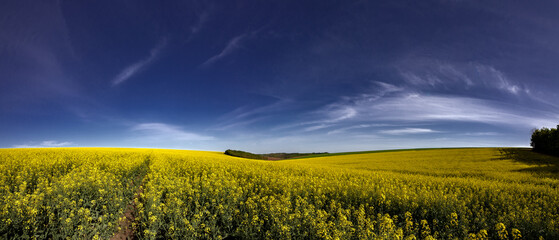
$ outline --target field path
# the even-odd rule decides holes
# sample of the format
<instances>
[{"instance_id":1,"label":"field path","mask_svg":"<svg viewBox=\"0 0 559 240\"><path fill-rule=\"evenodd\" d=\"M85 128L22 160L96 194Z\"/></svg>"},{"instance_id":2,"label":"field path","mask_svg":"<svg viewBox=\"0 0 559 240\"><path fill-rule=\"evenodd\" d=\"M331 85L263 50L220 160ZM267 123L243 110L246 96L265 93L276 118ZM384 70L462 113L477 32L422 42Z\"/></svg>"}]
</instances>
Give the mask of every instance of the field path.
<instances>
[{"instance_id":1,"label":"field path","mask_svg":"<svg viewBox=\"0 0 559 240\"><path fill-rule=\"evenodd\" d=\"M141 181L141 184L137 188L135 195L132 199L130 203L126 206L126 210L123 215L124 219L119 222L119 226L120 230L117 231L114 236L109 239L113 240L130 240L135 239L134 230L132 227L132 224L135 220L135 213L137 209L136 205L136 201L133 199L137 199L142 192L143 180L142 176L141 180L139 175L135 181ZM130 185L135 187L134 181Z\"/></svg>"}]
</instances>

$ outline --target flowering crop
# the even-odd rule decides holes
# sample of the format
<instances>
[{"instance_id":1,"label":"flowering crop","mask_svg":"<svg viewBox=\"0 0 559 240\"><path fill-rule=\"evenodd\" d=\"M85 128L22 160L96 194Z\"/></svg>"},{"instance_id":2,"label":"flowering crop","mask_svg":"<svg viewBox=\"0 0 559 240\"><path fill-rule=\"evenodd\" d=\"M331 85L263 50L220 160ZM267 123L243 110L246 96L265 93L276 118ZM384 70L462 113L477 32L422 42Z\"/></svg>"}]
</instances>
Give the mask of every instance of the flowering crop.
<instances>
[{"instance_id":1,"label":"flowering crop","mask_svg":"<svg viewBox=\"0 0 559 240\"><path fill-rule=\"evenodd\" d=\"M245 239L472 239L503 239L538 238L555 239L559 237L559 202L558 181L545 173L520 171L531 166L504 158L497 149L454 149L446 150L412 151L350 155L272 162L226 157L219 153L197 152L173 152L161 153L153 160L143 193L137 200L140 204L138 219L140 237L148 239L165 238L214 239L235 236Z\"/></svg>"},{"instance_id":2,"label":"flowering crop","mask_svg":"<svg viewBox=\"0 0 559 240\"><path fill-rule=\"evenodd\" d=\"M265 161L236 158L215 152L133 149L0 149L0 209L0 236L7 238L17 237L46 238L107 238L115 233L119 219L132 198L135 208L133 227L139 239L221 239L232 236L244 239L539 239L559 239L559 194L557 173L536 165L516 160L496 149L455 149L393 152L347 155L280 161Z\"/></svg>"},{"instance_id":3,"label":"flowering crop","mask_svg":"<svg viewBox=\"0 0 559 240\"><path fill-rule=\"evenodd\" d=\"M119 219L134 194L135 179L145 174L149 161L149 156L146 151L138 151L103 149L10 149L0 151L0 237L7 238L15 237L41 239L52 238L57 239L69 237L79 239L107 238L113 235Z\"/></svg>"}]
</instances>

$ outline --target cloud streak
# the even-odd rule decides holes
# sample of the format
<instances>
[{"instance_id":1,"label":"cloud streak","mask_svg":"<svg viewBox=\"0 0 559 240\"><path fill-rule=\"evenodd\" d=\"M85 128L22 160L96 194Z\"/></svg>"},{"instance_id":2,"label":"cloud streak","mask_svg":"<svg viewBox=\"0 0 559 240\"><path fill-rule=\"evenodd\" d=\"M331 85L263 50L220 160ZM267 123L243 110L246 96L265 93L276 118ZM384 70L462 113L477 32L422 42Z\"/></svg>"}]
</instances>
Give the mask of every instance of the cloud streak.
<instances>
[{"instance_id":1,"label":"cloud streak","mask_svg":"<svg viewBox=\"0 0 559 240\"><path fill-rule=\"evenodd\" d=\"M467 132L469 133L464 133L461 135L468 136L497 136L502 134L495 132Z\"/></svg>"},{"instance_id":2,"label":"cloud streak","mask_svg":"<svg viewBox=\"0 0 559 240\"><path fill-rule=\"evenodd\" d=\"M362 94L352 97L347 97L337 102L324 107L318 111L321 115L317 116L315 121L308 122L317 125L308 127L303 130L318 130L326 127L330 128L328 134L334 134L357 128L365 128L387 123L404 126L439 123L443 122L476 123L487 124L495 126L505 126L516 129L531 128L546 126L553 126L559 117L559 113L555 112L527 108L495 101L449 95L419 93L408 90L403 90L381 97L377 94ZM434 130L421 128L404 128L402 129L386 130L380 131L380 133L393 135L423 133L434 133ZM346 112L351 108L351 114L340 114Z\"/></svg>"},{"instance_id":3,"label":"cloud streak","mask_svg":"<svg viewBox=\"0 0 559 240\"><path fill-rule=\"evenodd\" d=\"M162 123L143 123L134 125L131 129L133 132L137 132L141 134L141 138L145 140L154 141L202 141L213 140L214 137L202 135L182 130L180 127L168 124Z\"/></svg>"},{"instance_id":4,"label":"cloud streak","mask_svg":"<svg viewBox=\"0 0 559 240\"><path fill-rule=\"evenodd\" d=\"M355 107L367 117L378 120L395 121L423 122L430 121L451 121L474 122L493 124L522 125L535 127L548 124L557 117L557 114L550 113L527 109L515 109L515 106L501 104L497 102L479 99L463 97L439 95L427 95L421 94L407 93L399 96L391 97L370 105L365 104L367 99L358 100Z\"/></svg>"},{"instance_id":5,"label":"cloud streak","mask_svg":"<svg viewBox=\"0 0 559 240\"><path fill-rule=\"evenodd\" d=\"M478 63L454 63L431 59L409 59L404 61L396 66L397 71L400 76L407 84L424 89L453 89L460 88L475 91L482 89L496 89L504 93L515 95L525 94L530 96L530 91L526 86L522 86L516 83L512 80L503 72L492 66Z\"/></svg>"},{"instance_id":6,"label":"cloud streak","mask_svg":"<svg viewBox=\"0 0 559 240\"><path fill-rule=\"evenodd\" d=\"M435 133L440 132L431 129L421 128L404 128L402 129L383 130L378 132L382 134L396 135L415 134L431 133Z\"/></svg>"},{"instance_id":7,"label":"cloud streak","mask_svg":"<svg viewBox=\"0 0 559 240\"><path fill-rule=\"evenodd\" d=\"M164 37L161 41L150 50L150 55L146 58L140 60L130 65L122 70L112 81L112 86L116 86L121 84L129 79L150 65L154 61L155 61L160 54L162 50L167 44L167 41Z\"/></svg>"},{"instance_id":8,"label":"cloud streak","mask_svg":"<svg viewBox=\"0 0 559 240\"><path fill-rule=\"evenodd\" d=\"M60 147L64 147L74 144L71 142L61 142L50 140L46 141L44 141L38 144L28 144L14 145L11 147L16 148L47 148Z\"/></svg>"},{"instance_id":9,"label":"cloud streak","mask_svg":"<svg viewBox=\"0 0 559 240\"><path fill-rule=\"evenodd\" d=\"M285 111L293 110L295 102L289 99L280 99L270 104L254 108L250 108L249 106L240 107L222 116L218 120L218 124L212 127L215 130L228 130L241 128L264 120L269 119L273 116Z\"/></svg>"},{"instance_id":10,"label":"cloud streak","mask_svg":"<svg viewBox=\"0 0 559 240\"><path fill-rule=\"evenodd\" d=\"M236 51L243 46L243 42L250 38L254 33L251 34L245 33L235 37L230 40L229 41L225 47L220 53L211 57L204 62L201 66L204 67L208 67L219 61L224 58L230 55Z\"/></svg>"},{"instance_id":11,"label":"cloud streak","mask_svg":"<svg viewBox=\"0 0 559 240\"><path fill-rule=\"evenodd\" d=\"M504 73L494 68L495 67L481 65L477 65L476 68L477 71L481 76L485 84L494 86L500 90L514 95L518 95L522 92L529 93L529 90L522 87L516 84L513 84L510 79L507 78Z\"/></svg>"}]
</instances>

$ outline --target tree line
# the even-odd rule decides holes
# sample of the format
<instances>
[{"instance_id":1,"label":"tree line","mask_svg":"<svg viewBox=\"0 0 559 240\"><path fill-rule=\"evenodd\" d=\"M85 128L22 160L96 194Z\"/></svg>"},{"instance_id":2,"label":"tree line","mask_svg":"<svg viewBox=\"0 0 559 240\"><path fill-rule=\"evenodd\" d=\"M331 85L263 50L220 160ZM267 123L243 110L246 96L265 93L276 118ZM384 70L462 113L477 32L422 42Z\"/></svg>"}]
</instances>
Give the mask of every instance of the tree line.
<instances>
[{"instance_id":1,"label":"tree line","mask_svg":"<svg viewBox=\"0 0 559 240\"><path fill-rule=\"evenodd\" d=\"M545 128L537 129L533 130L531 138L531 146L533 147L533 151L552 155L559 156L559 124L556 128Z\"/></svg>"},{"instance_id":2,"label":"tree line","mask_svg":"<svg viewBox=\"0 0 559 240\"><path fill-rule=\"evenodd\" d=\"M302 153L274 153L260 154L256 154L244 151L228 149L224 152L224 154L232 156L252 159L269 160L279 160L295 158L308 156L315 155L323 155L328 154L328 152L324 152Z\"/></svg>"}]
</instances>

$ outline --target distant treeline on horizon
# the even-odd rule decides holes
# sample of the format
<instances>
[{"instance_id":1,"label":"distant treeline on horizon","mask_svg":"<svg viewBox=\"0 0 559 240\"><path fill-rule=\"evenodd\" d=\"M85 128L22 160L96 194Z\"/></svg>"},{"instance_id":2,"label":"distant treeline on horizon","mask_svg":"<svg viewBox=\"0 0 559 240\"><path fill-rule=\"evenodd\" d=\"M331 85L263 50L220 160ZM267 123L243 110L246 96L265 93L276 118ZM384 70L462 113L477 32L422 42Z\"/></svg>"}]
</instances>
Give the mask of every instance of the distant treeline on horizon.
<instances>
[{"instance_id":1,"label":"distant treeline on horizon","mask_svg":"<svg viewBox=\"0 0 559 240\"><path fill-rule=\"evenodd\" d=\"M311 153L276 153L260 154L256 154L244 151L227 149L224 153L227 155L238 157L253 159L268 160L278 160L294 158L312 155L322 154L326 154L329 152Z\"/></svg>"}]
</instances>

